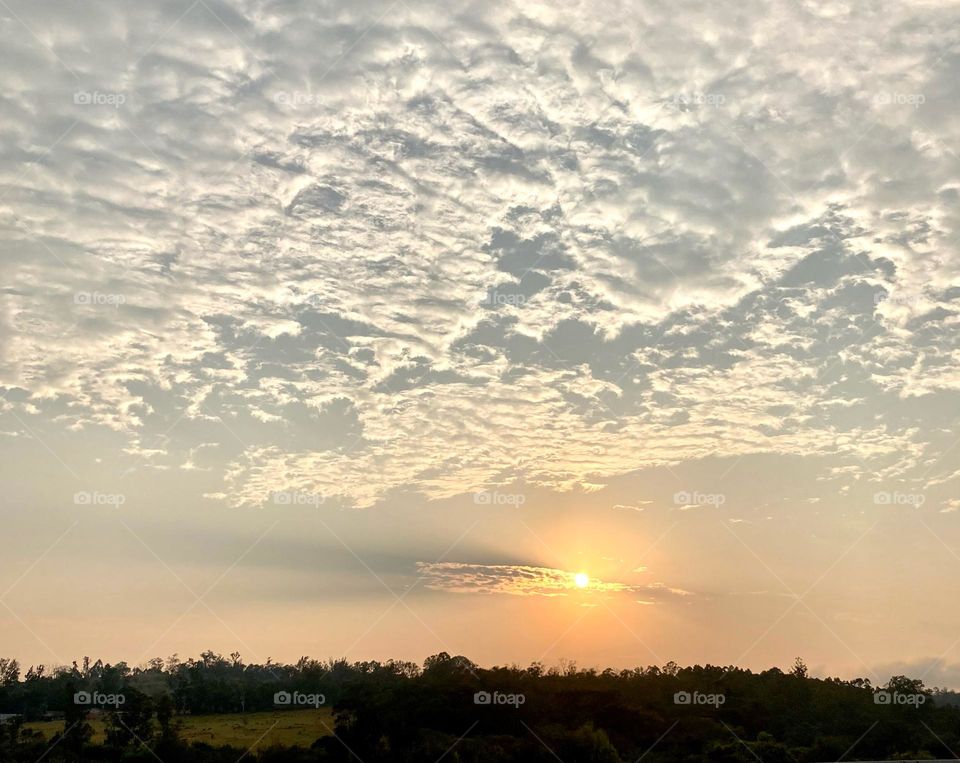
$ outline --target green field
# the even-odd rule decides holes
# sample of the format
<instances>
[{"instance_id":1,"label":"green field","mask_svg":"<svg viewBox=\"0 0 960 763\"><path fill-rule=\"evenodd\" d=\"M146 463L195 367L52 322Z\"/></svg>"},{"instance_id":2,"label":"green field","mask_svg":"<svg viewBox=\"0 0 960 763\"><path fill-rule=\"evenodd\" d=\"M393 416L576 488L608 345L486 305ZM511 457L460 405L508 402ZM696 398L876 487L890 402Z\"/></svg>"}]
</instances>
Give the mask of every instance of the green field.
<instances>
[{"instance_id":1,"label":"green field","mask_svg":"<svg viewBox=\"0 0 960 763\"><path fill-rule=\"evenodd\" d=\"M264 748L274 745L287 746L297 745L308 747L319 737L331 734L333 729L332 711L328 708L303 710L291 710L198 716L181 716L176 719L180 725L179 737L188 743L202 742L215 746L230 745L241 749ZM64 729L64 721L44 721L24 724L24 728L41 731L47 739ZM105 724L102 719L89 720L94 733L93 741L98 744L104 741Z\"/></svg>"}]
</instances>

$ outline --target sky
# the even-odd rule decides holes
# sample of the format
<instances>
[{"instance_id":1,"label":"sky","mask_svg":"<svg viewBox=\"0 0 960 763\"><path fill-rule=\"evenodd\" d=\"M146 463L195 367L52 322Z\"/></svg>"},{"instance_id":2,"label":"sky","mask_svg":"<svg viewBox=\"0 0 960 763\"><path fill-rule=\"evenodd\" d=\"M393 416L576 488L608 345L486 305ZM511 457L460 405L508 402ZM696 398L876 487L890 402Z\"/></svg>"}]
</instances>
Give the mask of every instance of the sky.
<instances>
[{"instance_id":1,"label":"sky","mask_svg":"<svg viewBox=\"0 0 960 763\"><path fill-rule=\"evenodd\" d=\"M884 680L897 672L960 688L960 346L960 109L960 6L940 1L492 2L225 0L0 2L0 539L0 655L56 666L86 656L138 664L151 657L239 651L247 661L334 657L419 660L443 650L487 665L575 660L581 666L704 664L788 667L799 654L816 674Z\"/></svg>"}]
</instances>

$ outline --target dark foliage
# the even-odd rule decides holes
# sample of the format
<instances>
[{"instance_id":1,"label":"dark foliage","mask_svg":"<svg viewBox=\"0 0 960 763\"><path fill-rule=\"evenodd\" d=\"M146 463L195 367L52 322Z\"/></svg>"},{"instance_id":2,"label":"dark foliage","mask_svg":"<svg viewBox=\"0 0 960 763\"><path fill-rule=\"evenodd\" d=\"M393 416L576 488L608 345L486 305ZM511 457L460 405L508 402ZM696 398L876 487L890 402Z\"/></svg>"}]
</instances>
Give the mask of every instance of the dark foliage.
<instances>
[{"instance_id":1,"label":"dark foliage","mask_svg":"<svg viewBox=\"0 0 960 763\"><path fill-rule=\"evenodd\" d=\"M439 653L421 667L409 662L321 662L304 658L292 665L245 665L236 654L226 658L206 651L199 660L155 660L139 668L95 662L47 671L44 666L32 666L22 678L16 661L0 660L0 712L20 714L0 724L0 761L88 761L233 763L240 758L272 763L314 763L448 761L452 763L509 762L618 763L643 758L644 762L761 761L765 763L805 763L811 761L952 757L951 749L960 749L960 708L953 693L925 689L921 682L898 676L879 689L865 680L813 679L800 659L786 673L776 668L758 674L738 668L662 666L619 671L506 667L482 669L465 658ZM334 709L337 736L320 738L311 748L273 748L250 751L181 742L177 733L177 715L274 710L276 692L322 694ZM104 744L91 744L90 702L76 697L123 697L122 703L96 709L107 719ZM23 722L51 716L63 719L64 731L52 741L24 729Z\"/></svg>"}]
</instances>

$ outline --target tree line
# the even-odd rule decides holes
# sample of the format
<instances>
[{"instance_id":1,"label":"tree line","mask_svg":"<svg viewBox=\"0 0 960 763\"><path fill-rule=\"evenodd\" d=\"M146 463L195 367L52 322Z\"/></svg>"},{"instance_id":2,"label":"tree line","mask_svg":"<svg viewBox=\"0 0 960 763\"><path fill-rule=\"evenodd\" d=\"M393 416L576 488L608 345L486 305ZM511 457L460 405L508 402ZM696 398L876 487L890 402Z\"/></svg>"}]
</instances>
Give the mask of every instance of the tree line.
<instances>
[{"instance_id":1,"label":"tree line","mask_svg":"<svg viewBox=\"0 0 960 763\"><path fill-rule=\"evenodd\" d=\"M809 763L814 761L952 758L960 746L960 710L955 693L925 687L921 681L898 675L879 688L866 679L812 678L799 658L787 671L776 668L757 673L737 667L663 665L620 670L581 669L569 661L551 669L541 664L482 668L465 657L439 653L423 663L302 659L293 664L245 664L240 656L203 652L199 659L156 659L137 667L86 660L68 667L31 666L24 674L16 661L0 658L0 761L90 761L235 762L240 756L270 763L315 763L445 761L456 763L504 762L623 763L627 761L761 761L765 763ZM251 712L303 705L332 707L335 733L320 738L309 748L271 748L249 751L181 741L177 723L180 716ZM63 722L63 730L51 741L23 724L53 717ZM106 720L106 738L94 745L90 723L93 712Z\"/></svg>"}]
</instances>

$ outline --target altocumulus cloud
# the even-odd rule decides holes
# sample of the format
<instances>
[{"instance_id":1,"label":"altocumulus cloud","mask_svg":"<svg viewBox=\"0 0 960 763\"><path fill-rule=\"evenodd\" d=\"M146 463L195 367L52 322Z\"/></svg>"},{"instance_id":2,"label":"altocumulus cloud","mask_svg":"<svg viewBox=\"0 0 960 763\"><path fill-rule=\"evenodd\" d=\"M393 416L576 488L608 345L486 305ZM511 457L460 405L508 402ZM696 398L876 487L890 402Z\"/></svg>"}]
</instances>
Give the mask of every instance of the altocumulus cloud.
<instances>
[{"instance_id":1,"label":"altocumulus cloud","mask_svg":"<svg viewBox=\"0 0 960 763\"><path fill-rule=\"evenodd\" d=\"M120 459L119 471L147 468L207 475L207 494L237 505L261 505L275 491L291 488L369 507L401 487L435 499L516 480L560 490L593 489L632 469L705 457L754 453L817 454L885 477L942 479L950 436L939 424L957 405L957 272L960 63L953 37L960 11L952 4L680 3L557 4L223 2L41 4L12 0L0 13L4 57L0 211L3 299L0 315L0 432L35 432L85 446L82 457Z\"/></svg>"}]
</instances>

